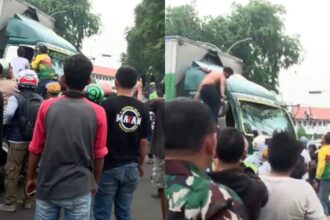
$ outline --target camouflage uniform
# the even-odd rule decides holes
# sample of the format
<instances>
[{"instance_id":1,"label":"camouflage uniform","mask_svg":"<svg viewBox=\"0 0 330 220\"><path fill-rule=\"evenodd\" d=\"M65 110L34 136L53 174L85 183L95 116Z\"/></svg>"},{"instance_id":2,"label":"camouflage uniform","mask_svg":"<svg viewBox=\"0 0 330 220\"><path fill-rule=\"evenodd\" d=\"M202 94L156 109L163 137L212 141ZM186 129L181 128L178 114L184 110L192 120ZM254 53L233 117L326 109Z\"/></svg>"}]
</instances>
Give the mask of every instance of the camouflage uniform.
<instances>
[{"instance_id":1,"label":"camouflage uniform","mask_svg":"<svg viewBox=\"0 0 330 220\"><path fill-rule=\"evenodd\" d=\"M245 207L242 205L241 201L235 193L227 188L214 183L206 174L206 173L199 169L191 163L177 160L166 160L165 167L165 192L168 202L167 220L182 220L186 219L191 220L211 220L234 219L246 219Z\"/></svg>"}]
</instances>

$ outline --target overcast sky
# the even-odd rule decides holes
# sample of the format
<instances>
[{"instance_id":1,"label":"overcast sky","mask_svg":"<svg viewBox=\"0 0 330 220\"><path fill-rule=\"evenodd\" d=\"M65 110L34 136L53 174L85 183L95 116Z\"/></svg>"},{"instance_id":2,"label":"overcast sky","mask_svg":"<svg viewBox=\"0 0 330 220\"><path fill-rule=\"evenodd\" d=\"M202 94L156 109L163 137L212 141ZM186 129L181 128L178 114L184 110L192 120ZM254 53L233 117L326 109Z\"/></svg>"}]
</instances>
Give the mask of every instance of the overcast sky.
<instances>
[{"instance_id":1,"label":"overcast sky","mask_svg":"<svg viewBox=\"0 0 330 220\"><path fill-rule=\"evenodd\" d=\"M290 34L296 34L300 35L301 43L304 49L304 61L299 65L293 67L288 70L282 70L280 74L280 87L285 101L294 104L303 104L307 106L311 106L330 107L330 85L329 56L330 46L329 42L330 38L329 23L330 19L330 15L329 11L330 5L328 1L319 0L309 1L270 0L270 2L283 5L286 9L287 13L284 17L285 20L286 32ZM204 16L211 15L213 16L230 14L232 2L243 4L247 4L249 0L196 0L196 8L199 12L199 16ZM166 0L166 6L176 6L184 4L191 4L192 0ZM311 90L324 90L323 94L313 95L307 93Z\"/></svg>"},{"instance_id":2,"label":"overcast sky","mask_svg":"<svg viewBox=\"0 0 330 220\"><path fill-rule=\"evenodd\" d=\"M93 8L93 12L99 14L101 18L102 26L100 32L100 34L96 35L89 39L86 39L83 44L83 51L87 56L96 58L93 64L109 67L118 68L120 65L120 54L126 51L127 43L125 37L125 28L134 26L134 8L143 0L118 0L120 1L112 0L108 1L102 0L90 0ZM111 57L105 57L101 55L104 54L111 55Z\"/></svg>"}]
</instances>

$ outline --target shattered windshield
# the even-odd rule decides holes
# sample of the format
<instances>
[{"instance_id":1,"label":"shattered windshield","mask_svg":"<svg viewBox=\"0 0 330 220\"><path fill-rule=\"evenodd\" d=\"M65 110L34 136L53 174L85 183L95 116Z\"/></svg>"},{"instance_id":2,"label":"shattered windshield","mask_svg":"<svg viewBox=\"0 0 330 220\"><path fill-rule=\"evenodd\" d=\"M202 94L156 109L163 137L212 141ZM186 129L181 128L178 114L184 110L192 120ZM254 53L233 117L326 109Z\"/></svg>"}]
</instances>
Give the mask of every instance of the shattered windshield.
<instances>
[{"instance_id":1,"label":"shattered windshield","mask_svg":"<svg viewBox=\"0 0 330 220\"><path fill-rule=\"evenodd\" d=\"M59 76L63 75L64 60L68 56L55 51L49 51L49 55L51 58L52 62L52 66L55 71L55 73L59 75Z\"/></svg>"},{"instance_id":2,"label":"shattered windshield","mask_svg":"<svg viewBox=\"0 0 330 220\"><path fill-rule=\"evenodd\" d=\"M285 131L290 133L293 135L295 134L294 129L287 113L284 109L252 102L240 101L240 106L244 129L246 133L251 133L255 130L260 131L263 135L272 136L275 130L277 132Z\"/></svg>"}]
</instances>

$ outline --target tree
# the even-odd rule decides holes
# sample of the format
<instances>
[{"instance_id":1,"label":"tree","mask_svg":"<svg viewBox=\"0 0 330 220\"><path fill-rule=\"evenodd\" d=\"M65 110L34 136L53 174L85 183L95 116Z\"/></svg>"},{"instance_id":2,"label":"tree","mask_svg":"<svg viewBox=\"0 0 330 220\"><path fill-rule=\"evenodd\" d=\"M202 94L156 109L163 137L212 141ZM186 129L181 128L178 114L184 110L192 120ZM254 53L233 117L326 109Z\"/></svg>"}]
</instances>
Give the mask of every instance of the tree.
<instances>
[{"instance_id":1,"label":"tree","mask_svg":"<svg viewBox=\"0 0 330 220\"><path fill-rule=\"evenodd\" d=\"M230 54L242 59L244 63L243 66L243 75L250 80L255 82L273 91L278 92L278 75L281 68L288 68L302 59L301 54L302 50L298 36L290 36L286 34L283 21L283 17L285 10L283 6L272 4L264 0L251 0L248 4L244 6L237 4L233 4L231 14L227 16L210 17L198 18L196 10L190 6L183 6L167 9L166 18L166 35L179 35L196 40L208 42L214 44L222 50L226 52L228 48L236 42L243 39L251 37L253 42L247 42L241 43L232 48ZM184 26L188 24L193 25L191 29Z\"/></svg>"},{"instance_id":2,"label":"tree","mask_svg":"<svg viewBox=\"0 0 330 220\"><path fill-rule=\"evenodd\" d=\"M56 14L54 15L55 21L55 32L73 44L77 48L81 49L83 39L97 34L100 27L101 23L99 16L94 14L90 12L91 6L89 0L24 0L50 15L56 12L65 11L62 13Z\"/></svg>"},{"instance_id":3,"label":"tree","mask_svg":"<svg viewBox=\"0 0 330 220\"><path fill-rule=\"evenodd\" d=\"M164 75L164 64L165 66L164 55L165 51L164 46L164 34L165 24L164 20L165 12L165 6L164 1L154 0L143 0L135 9L135 26L127 31L126 37L128 45L126 54L122 54L121 59L125 65L126 64L135 67L140 74L146 76L146 79L152 73L156 78L156 82L160 82Z\"/></svg>"}]
</instances>

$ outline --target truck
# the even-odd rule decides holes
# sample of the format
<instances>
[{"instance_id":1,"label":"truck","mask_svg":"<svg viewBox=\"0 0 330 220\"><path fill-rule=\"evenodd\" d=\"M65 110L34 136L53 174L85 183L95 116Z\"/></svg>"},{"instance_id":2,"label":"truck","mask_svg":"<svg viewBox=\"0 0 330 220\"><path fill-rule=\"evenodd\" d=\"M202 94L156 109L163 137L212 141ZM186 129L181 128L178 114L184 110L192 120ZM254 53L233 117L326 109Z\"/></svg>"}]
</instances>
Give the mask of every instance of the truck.
<instances>
[{"instance_id":1,"label":"truck","mask_svg":"<svg viewBox=\"0 0 330 220\"><path fill-rule=\"evenodd\" d=\"M58 35L53 31L55 19L32 5L20 0L0 0L0 62L4 67L5 71L4 75L8 74L9 64L13 58L17 56L17 51L18 47L23 47L25 50L25 57L31 62L35 54L35 49L40 45L47 46L50 58L51 56L53 68L56 74L60 76L63 75L63 67L65 58L78 53L78 50L69 42ZM6 159L6 153L8 150L4 145L0 151L0 188L3 184L3 170ZM0 144L2 142L0 137Z\"/></svg>"},{"instance_id":2,"label":"truck","mask_svg":"<svg viewBox=\"0 0 330 220\"><path fill-rule=\"evenodd\" d=\"M165 40L165 97L168 102L176 97L194 97L200 83L206 74L200 67L203 67L208 69L222 71L223 67L228 66L234 70L234 74L227 80L225 94L227 98L219 114L219 125L221 128L228 127L235 127L251 140L253 137L253 131L259 131L262 135L270 137L276 132L285 131L296 137L292 119L284 104L276 94L257 84L244 78L242 69L243 60L223 52L215 46L209 43L201 42L178 36L167 36Z\"/></svg>"},{"instance_id":3,"label":"truck","mask_svg":"<svg viewBox=\"0 0 330 220\"><path fill-rule=\"evenodd\" d=\"M56 74L61 75L63 74L64 59L68 56L78 53L77 49L69 42L58 35L53 31L55 19L32 5L20 0L0 0L0 62L7 65L13 58L17 56L17 50L19 46L24 47L25 51L25 57L31 62L34 56L36 46L41 45L46 45L49 51L49 55L52 59L53 68Z\"/></svg>"}]
</instances>

